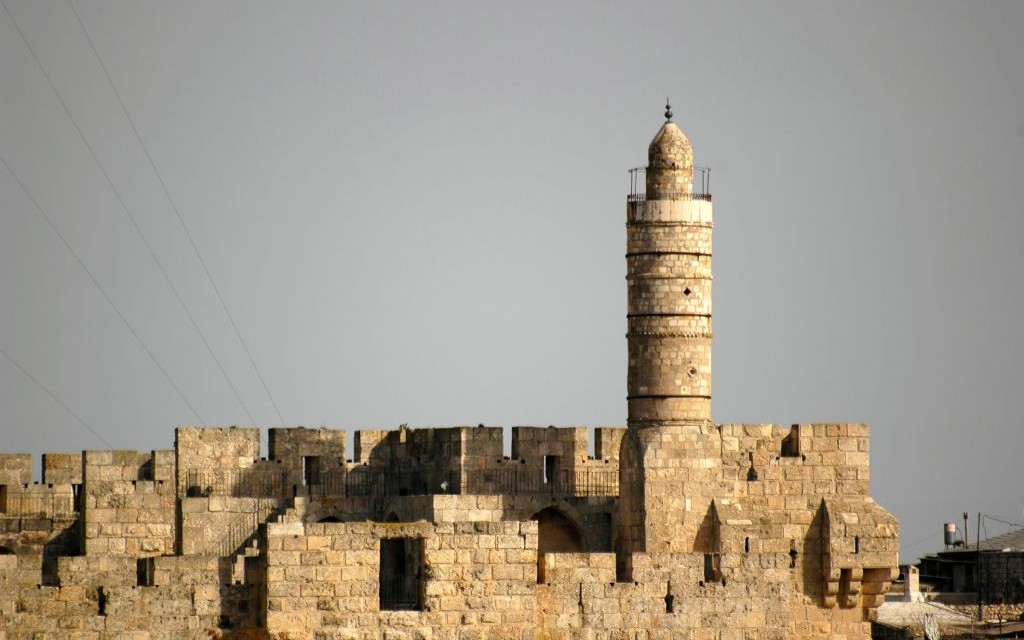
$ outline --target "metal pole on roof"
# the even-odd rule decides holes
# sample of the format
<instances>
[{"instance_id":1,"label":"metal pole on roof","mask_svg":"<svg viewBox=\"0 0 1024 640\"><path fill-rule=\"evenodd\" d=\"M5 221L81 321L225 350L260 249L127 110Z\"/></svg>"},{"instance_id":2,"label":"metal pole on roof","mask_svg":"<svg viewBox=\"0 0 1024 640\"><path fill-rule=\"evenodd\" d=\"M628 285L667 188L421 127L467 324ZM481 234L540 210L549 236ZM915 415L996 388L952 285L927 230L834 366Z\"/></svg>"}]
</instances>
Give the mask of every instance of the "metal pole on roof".
<instances>
[{"instance_id":1,"label":"metal pole on roof","mask_svg":"<svg viewBox=\"0 0 1024 640\"><path fill-rule=\"evenodd\" d=\"M977 520L976 549L976 586L978 605L978 618L979 622L984 620L984 613L982 596L981 571L980 537L981 519L981 512L979 512Z\"/></svg>"}]
</instances>

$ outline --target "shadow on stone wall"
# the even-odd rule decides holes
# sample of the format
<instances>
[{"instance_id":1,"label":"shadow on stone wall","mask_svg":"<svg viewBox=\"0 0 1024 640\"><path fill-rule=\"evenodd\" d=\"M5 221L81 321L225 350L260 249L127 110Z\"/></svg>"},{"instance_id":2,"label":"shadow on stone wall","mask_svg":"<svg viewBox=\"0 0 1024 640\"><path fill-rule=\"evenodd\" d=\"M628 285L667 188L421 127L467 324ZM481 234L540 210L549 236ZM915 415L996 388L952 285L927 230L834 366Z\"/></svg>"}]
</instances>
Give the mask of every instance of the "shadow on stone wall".
<instances>
[{"instance_id":1,"label":"shadow on stone wall","mask_svg":"<svg viewBox=\"0 0 1024 640\"><path fill-rule=\"evenodd\" d=\"M41 585L46 586L59 586L57 567L58 559L61 556L75 556L81 554L81 530L82 522L79 518L72 527L63 530L43 545L41 569Z\"/></svg>"},{"instance_id":2,"label":"shadow on stone wall","mask_svg":"<svg viewBox=\"0 0 1024 640\"><path fill-rule=\"evenodd\" d=\"M804 595L816 603L822 603L824 592L824 561L825 545L823 539L823 533L827 527L827 514L825 502L821 501L806 532L803 542L802 556L799 560L801 568L802 588Z\"/></svg>"}]
</instances>

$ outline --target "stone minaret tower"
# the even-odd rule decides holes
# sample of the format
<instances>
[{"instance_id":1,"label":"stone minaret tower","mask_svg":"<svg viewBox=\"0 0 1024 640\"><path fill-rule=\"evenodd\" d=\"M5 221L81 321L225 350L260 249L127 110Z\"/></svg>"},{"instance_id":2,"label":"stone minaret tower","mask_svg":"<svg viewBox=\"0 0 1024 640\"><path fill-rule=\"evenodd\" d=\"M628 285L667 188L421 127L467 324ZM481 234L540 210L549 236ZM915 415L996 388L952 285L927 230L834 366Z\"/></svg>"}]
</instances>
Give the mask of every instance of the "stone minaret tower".
<instances>
[{"instance_id":1,"label":"stone minaret tower","mask_svg":"<svg viewBox=\"0 0 1024 640\"><path fill-rule=\"evenodd\" d=\"M702 478L711 481L711 470L721 465L717 450L712 452L714 432L711 426L711 297L712 209L710 195L693 193L693 153L689 141L672 120L671 109L667 105L666 120L649 145L645 194L630 194L627 205L628 361L628 428L623 447L620 470L620 498L617 545L622 557L633 551L692 551L693 539L681 530L693 497Z\"/></svg>"},{"instance_id":2,"label":"stone minaret tower","mask_svg":"<svg viewBox=\"0 0 1024 640\"><path fill-rule=\"evenodd\" d=\"M668 424L705 424L711 421L711 282L712 216L710 199L706 194L693 195L693 154L690 142L671 119L671 110L666 111L666 121L649 145L645 195L632 194L627 209L628 349L628 426L640 428Z\"/></svg>"}]
</instances>

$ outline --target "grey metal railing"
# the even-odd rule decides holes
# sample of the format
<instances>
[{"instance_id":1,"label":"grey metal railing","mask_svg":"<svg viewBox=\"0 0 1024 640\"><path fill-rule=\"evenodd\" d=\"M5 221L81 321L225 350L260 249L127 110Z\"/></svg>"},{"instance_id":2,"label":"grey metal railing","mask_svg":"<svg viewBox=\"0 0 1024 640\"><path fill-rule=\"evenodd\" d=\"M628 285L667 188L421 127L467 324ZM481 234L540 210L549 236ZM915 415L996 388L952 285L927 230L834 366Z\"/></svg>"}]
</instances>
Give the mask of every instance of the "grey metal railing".
<instances>
[{"instance_id":1,"label":"grey metal railing","mask_svg":"<svg viewBox=\"0 0 1024 640\"><path fill-rule=\"evenodd\" d=\"M278 504L276 500L266 499L268 500L258 500L250 512L237 514L228 525L226 533L217 543L217 555L222 556L230 556L238 552L243 545L255 535L260 525L266 522L269 517L277 510Z\"/></svg>"},{"instance_id":2,"label":"grey metal railing","mask_svg":"<svg viewBox=\"0 0 1024 640\"><path fill-rule=\"evenodd\" d=\"M320 484L308 486L311 497L361 497L454 494L498 495L531 495L546 494L570 497L614 497L618 495L618 470L572 469L557 469L547 473L542 469L510 465L503 468L468 470L461 474L457 471L435 471L395 472L361 468L343 472L323 474Z\"/></svg>"},{"instance_id":3,"label":"grey metal railing","mask_svg":"<svg viewBox=\"0 0 1024 640\"><path fill-rule=\"evenodd\" d=\"M251 469L189 469L186 474L186 497L224 496L237 497L282 498L289 495L288 475L286 471L277 468L271 469L249 468Z\"/></svg>"}]
</instances>

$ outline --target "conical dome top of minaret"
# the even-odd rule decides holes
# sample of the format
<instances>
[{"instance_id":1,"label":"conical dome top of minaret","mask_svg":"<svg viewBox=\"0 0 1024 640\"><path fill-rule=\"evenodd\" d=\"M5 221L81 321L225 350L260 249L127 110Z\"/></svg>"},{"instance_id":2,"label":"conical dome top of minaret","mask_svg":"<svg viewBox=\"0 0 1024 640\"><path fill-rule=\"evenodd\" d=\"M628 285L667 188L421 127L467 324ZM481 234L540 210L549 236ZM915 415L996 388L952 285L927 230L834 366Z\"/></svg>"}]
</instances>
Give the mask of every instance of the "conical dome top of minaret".
<instances>
[{"instance_id":1,"label":"conical dome top of minaret","mask_svg":"<svg viewBox=\"0 0 1024 640\"><path fill-rule=\"evenodd\" d=\"M648 166L646 172L646 196L648 200L667 199L687 199L692 195L693 175L693 154L690 142L676 124L672 120L671 106L667 102L665 115L666 121L650 143L648 151Z\"/></svg>"}]
</instances>

